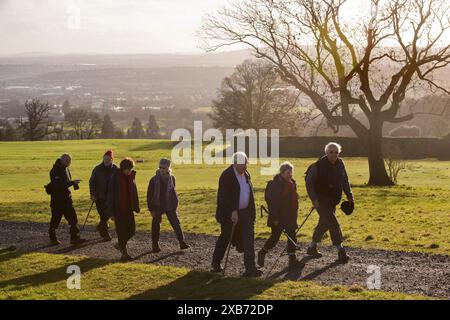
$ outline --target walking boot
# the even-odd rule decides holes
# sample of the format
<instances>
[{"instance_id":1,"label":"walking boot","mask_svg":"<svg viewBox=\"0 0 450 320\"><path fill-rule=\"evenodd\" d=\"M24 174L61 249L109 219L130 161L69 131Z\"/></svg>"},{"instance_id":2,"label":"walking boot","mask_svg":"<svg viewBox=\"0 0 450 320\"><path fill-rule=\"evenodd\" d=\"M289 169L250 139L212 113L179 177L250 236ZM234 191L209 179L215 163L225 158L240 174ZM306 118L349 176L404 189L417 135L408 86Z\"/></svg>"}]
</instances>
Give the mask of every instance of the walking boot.
<instances>
[{"instance_id":1,"label":"walking boot","mask_svg":"<svg viewBox=\"0 0 450 320\"><path fill-rule=\"evenodd\" d=\"M56 236L56 230L54 228L50 228L49 231L49 237L51 245L57 245L62 244L58 240Z\"/></svg>"},{"instance_id":2,"label":"walking boot","mask_svg":"<svg viewBox=\"0 0 450 320\"><path fill-rule=\"evenodd\" d=\"M99 233L100 237L104 240L103 241L107 242L112 240L111 236L110 236L108 231L108 227L107 223L105 226L101 221L98 226L96 228Z\"/></svg>"},{"instance_id":3,"label":"walking boot","mask_svg":"<svg viewBox=\"0 0 450 320\"><path fill-rule=\"evenodd\" d=\"M299 262L296 257L295 254L291 254L293 255L289 255L289 259L288 268L291 269L292 269L298 266L299 264Z\"/></svg>"},{"instance_id":4,"label":"walking boot","mask_svg":"<svg viewBox=\"0 0 450 320\"><path fill-rule=\"evenodd\" d=\"M264 248L260 250L257 255L257 262L258 266L263 267L264 267L265 261L265 257L267 253L267 252Z\"/></svg>"},{"instance_id":5,"label":"walking boot","mask_svg":"<svg viewBox=\"0 0 450 320\"><path fill-rule=\"evenodd\" d=\"M121 256L120 261L124 261L123 262L132 260L132 257L128 254L126 246L125 248L121 250Z\"/></svg>"},{"instance_id":6,"label":"walking boot","mask_svg":"<svg viewBox=\"0 0 450 320\"><path fill-rule=\"evenodd\" d=\"M317 247L315 247L309 246L306 253L310 256L314 258L321 258L323 256L317 249Z\"/></svg>"},{"instance_id":7,"label":"walking boot","mask_svg":"<svg viewBox=\"0 0 450 320\"><path fill-rule=\"evenodd\" d=\"M85 239L80 237L79 234L80 232L77 226L75 225L71 226L70 227L70 234L71 238L70 243L73 245L78 245L83 243L87 240Z\"/></svg>"},{"instance_id":8,"label":"walking boot","mask_svg":"<svg viewBox=\"0 0 450 320\"><path fill-rule=\"evenodd\" d=\"M190 244L189 246L185 241L181 241L180 244L180 248L181 250L185 250L190 248Z\"/></svg>"},{"instance_id":9,"label":"walking boot","mask_svg":"<svg viewBox=\"0 0 450 320\"><path fill-rule=\"evenodd\" d=\"M349 257L346 253L345 249L344 248L340 248L342 249L339 249L338 254L338 262L343 263L347 263L350 258Z\"/></svg>"},{"instance_id":10,"label":"walking boot","mask_svg":"<svg viewBox=\"0 0 450 320\"><path fill-rule=\"evenodd\" d=\"M153 243L152 246L152 253L157 253L161 252L161 250L158 243Z\"/></svg>"}]
</instances>

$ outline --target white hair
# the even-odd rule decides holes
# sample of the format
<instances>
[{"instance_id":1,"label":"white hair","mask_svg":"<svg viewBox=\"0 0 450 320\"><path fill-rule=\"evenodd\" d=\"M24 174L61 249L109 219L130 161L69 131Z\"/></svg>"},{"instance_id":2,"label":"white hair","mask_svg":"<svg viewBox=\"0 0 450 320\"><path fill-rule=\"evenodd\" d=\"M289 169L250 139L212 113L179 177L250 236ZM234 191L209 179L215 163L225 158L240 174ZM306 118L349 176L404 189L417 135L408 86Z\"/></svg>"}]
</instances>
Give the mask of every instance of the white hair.
<instances>
[{"instance_id":1,"label":"white hair","mask_svg":"<svg viewBox=\"0 0 450 320\"><path fill-rule=\"evenodd\" d=\"M233 164L246 164L248 163L248 159L247 155L243 152L237 152L233 154L232 158Z\"/></svg>"},{"instance_id":2,"label":"white hair","mask_svg":"<svg viewBox=\"0 0 450 320\"><path fill-rule=\"evenodd\" d=\"M341 154L342 148L343 147L339 144L335 142L330 142L325 146L324 151L325 149L325 153L329 153L328 152L332 147L337 148L339 154L340 152Z\"/></svg>"},{"instance_id":3,"label":"white hair","mask_svg":"<svg viewBox=\"0 0 450 320\"><path fill-rule=\"evenodd\" d=\"M283 163L282 163L279 170L281 174L287 170L293 170L294 168L293 164L288 161L287 161Z\"/></svg>"}]
</instances>

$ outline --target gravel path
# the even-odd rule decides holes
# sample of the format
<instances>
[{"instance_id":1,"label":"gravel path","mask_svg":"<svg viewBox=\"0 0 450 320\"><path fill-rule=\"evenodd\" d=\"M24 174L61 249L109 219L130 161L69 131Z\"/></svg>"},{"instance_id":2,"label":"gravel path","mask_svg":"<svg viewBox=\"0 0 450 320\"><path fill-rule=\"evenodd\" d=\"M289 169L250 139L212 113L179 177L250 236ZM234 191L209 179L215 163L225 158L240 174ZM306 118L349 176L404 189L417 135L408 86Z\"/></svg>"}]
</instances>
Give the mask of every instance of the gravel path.
<instances>
[{"instance_id":1,"label":"gravel path","mask_svg":"<svg viewBox=\"0 0 450 320\"><path fill-rule=\"evenodd\" d=\"M370 265L379 266L381 273L381 289L385 291L394 291L412 294L420 294L435 297L450 298L450 255L430 255L422 253L402 252L370 249L346 248L351 260L346 265L336 263L336 249L325 245L320 248L324 257L320 259L309 259L305 254L306 244L300 244L300 249L297 253L298 259L303 261L297 268L288 272L287 267L287 256L281 257L270 276L274 278L296 280L312 280L320 284L329 285L358 285L366 287L366 281L369 276L367 272ZM102 242L97 233L93 227L87 227L83 236L90 240L85 244L77 247L69 245L68 228L65 224L58 231L58 239L63 243L58 246L48 246L47 224L28 222L18 222L0 221L0 248L14 246L25 252L45 252L59 254L84 255L90 257L117 261L120 255L113 247L115 239L111 242ZM139 232L129 243L129 252L134 258L134 262L171 266L179 266L202 271L209 271L211 259L216 237L210 235L196 234L186 234L186 241L193 247L186 251L180 251L174 233L161 233L160 245L162 252L156 254L151 252L150 232ZM227 275L238 276L243 272L243 256L231 249L229 263L227 269ZM266 266L262 270L266 273L284 248L285 239L279 243L277 247L266 256ZM257 239L255 245L257 250L263 246L263 240Z\"/></svg>"}]
</instances>

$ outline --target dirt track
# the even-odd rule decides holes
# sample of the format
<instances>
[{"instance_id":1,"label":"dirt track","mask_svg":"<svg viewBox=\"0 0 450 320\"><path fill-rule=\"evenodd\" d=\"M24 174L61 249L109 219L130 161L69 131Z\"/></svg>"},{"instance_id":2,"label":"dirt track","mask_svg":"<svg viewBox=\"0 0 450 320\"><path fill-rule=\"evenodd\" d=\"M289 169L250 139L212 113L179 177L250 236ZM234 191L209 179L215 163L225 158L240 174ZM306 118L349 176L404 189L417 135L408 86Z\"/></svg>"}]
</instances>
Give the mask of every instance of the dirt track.
<instances>
[{"instance_id":1,"label":"dirt track","mask_svg":"<svg viewBox=\"0 0 450 320\"><path fill-rule=\"evenodd\" d=\"M312 280L323 285L359 285L365 287L368 276L367 269L369 265L375 265L381 268L381 289L385 291L395 291L414 294L421 294L435 297L450 298L450 255L429 255L421 253L402 252L368 249L347 248L348 253L351 257L350 263L344 265L335 263L336 255L336 248L324 246L320 248L324 256L320 259L310 259L305 256L306 244L300 244L301 248L297 253L297 257L302 260L302 264L294 270L287 272L287 256L282 256L270 277L274 277L295 280ZM87 227L83 236L90 240L82 246L76 247L70 245L68 237L68 226L62 226L58 231L58 238L64 243L58 246L48 247L47 229L48 225L39 223L0 221L0 247L15 246L26 253L31 251L78 255L117 261L120 255L113 247L115 240L102 243L93 227ZM185 252L180 251L174 233L162 233L160 244L162 252L155 254L151 252L150 233L138 233L129 243L129 252L134 258L133 262L150 263L161 265L180 266L192 269L206 271L210 271L210 262L216 237L199 234L186 234L187 241L193 247ZM227 275L237 276L243 272L243 259L241 254L231 249ZM284 248L285 239L266 257L266 267L261 270L266 272ZM263 241L258 239L255 245L257 250L262 247Z\"/></svg>"}]
</instances>

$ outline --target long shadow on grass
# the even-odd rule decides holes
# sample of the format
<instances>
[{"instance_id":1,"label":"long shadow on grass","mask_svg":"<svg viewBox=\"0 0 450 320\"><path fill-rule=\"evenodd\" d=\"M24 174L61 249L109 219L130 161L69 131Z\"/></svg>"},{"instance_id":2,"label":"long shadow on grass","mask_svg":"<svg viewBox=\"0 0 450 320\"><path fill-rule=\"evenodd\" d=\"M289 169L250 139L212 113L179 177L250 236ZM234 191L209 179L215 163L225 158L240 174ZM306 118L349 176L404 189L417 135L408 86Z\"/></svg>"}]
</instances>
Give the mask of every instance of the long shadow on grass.
<instances>
[{"instance_id":1,"label":"long shadow on grass","mask_svg":"<svg viewBox=\"0 0 450 320\"><path fill-rule=\"evenodd\" d=\"M146 263L155 263L166 259L171 257L180 255L184 255L184 252L180 251L175 251L177 252L174 252L160 256L154 259L147 261L144 262ZM153 253L153 251L147 251L149 252L145 252L133 258L133 260L137 260L145 256Z\"/></svg>"},{"instance_id":2,"label":"long shadow on grass","mask_svg":"<svg viewBox=\"0 0 450 320\"><path fill-rule=\"evenodd\" d=\"M0 249L0 263L6 262L6 261L17 258L23 254L23 252L10 248L2 248L4 249Z\"/></svg>"},{"instance_id":3,"label":"long shadow on grass","mask_svg":"<svg viewBox=\"0 0 450 320\"><path fill-rule=\"evenodd\" d=\"M149 290L129 297L128 300L142 300L146 299L150 300L187 299L185 300L200 299L234 299L236 300L249 299L263 292L273 286L273 282L254 279L250 279L226 277L222 277L216 274L205 272L191 271L185 275L166 285L158 288Z\"/></svg>"},{"instance_id":4,"label":"long shadow on grass","mask_svg":"<svg viewBox=\"0 0 450 320\"><path fill-rule=\"evenodd\" d=\"M72 264L79 266L82 274L91 270L102 267L110 263L105 260L87 258L80 261L72 263L53 269L44 272L38 273L4 281L0 281L0 288L5 288L11 285L13 290L22 289L27 287L31 287L51 283L55 283L66 280L70 275L66 273L67 271L67 267ZM20 256L20 252L14 252L10 254L16 257ZM3 261L3 255L0 256L0 261ZM13 257L8 258L13 260Z\"/></svg>"},{"instance_id":5,"label":"long shadow on grass","mask_svg":"<svg viewBox=\"0 0 450 320\"><path fill-rule=\"evenodd\" d=\"M51 253L61 254L65 254L70 253L76 250L77 250L100 243L104 242L104 240L103 239L99 239L97 240L88 240L82 244L76 245L72 245L56 250L53 252Z\"/></svg>"}]
</instances>

